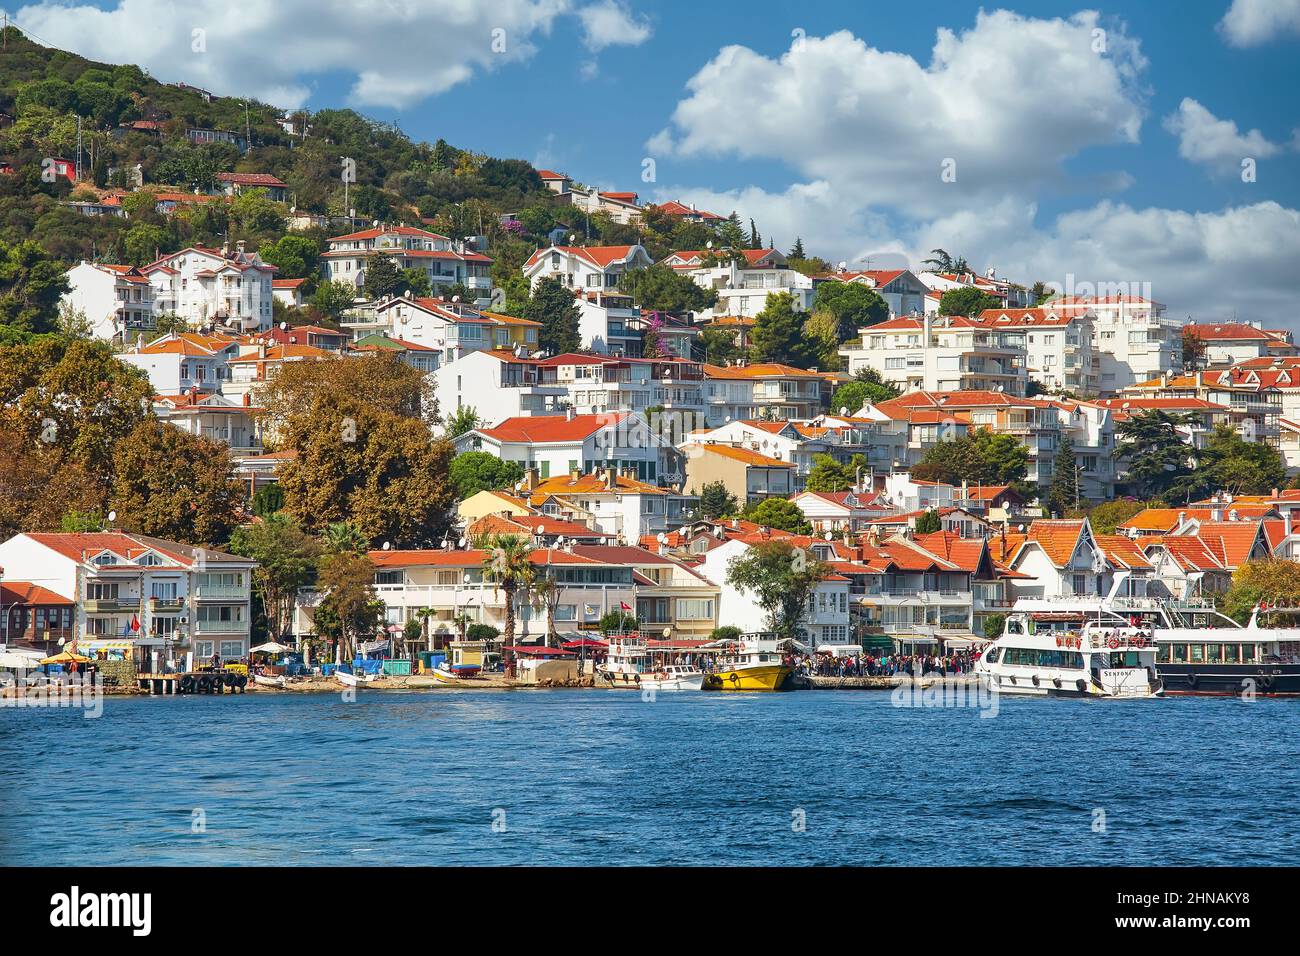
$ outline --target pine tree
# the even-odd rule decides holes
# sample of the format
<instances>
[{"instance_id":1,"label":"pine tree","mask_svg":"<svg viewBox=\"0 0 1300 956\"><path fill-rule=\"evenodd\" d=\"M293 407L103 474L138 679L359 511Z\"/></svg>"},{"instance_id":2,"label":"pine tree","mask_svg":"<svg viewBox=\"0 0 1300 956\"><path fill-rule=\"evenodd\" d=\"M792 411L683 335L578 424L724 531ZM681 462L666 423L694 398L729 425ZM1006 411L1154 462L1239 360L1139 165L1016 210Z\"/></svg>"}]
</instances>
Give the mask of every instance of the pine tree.
<instances>
[{"instance_id":1,"label":"pine tree","mask_svg":"<svg viewBox=\"0 0 1300 956\"><path fill-rule=\"evenodd\" d=\"M750 356L754 361L783 363L806 368L816 359L803 334L804 316L795 311L793 296L787 292L769 294L764 308L755 318L755 324L750 336Z\"/></svg>"},{"instance_id":2,"label":"pine tree","mask_svg":"<svg viewBox=\"0 0 1300 956\"><path fill-rule=\"evenodd\" d=\"M796 242L787 255L787 259L796 259L801 260L805 258L805 252L802 243L801 237L797 237Z\"/></svg>"},{"instance_id":3,"label":"pine tree","mask_svg":"<svg viewBox=\"0 0 1300 956\"><path fill-rule=\"evenodd\" d=\"M539 334L539 347L555 355L578 350L581 346L579 327L581 313L575 302L572 291L566 288L558 278L549 277L539 282L524 310L524 318L541 323L542 327Z\"/></svg>"},{"instance_id":4,"label":"pine tree","mask_svg":"<svg viewBox=\"0 0 1300 956\"><path fill-rule=\"evenodd\" d=\"M746 246L746 236L737 213L733 210L727 219L722 222L718 229L718 237L723 248L736 249Z\"/></svg>"},{"instance_id":5,"label":"pine tree","mask_svg":"<svg viewBox=\"0 0 1300 956\"><path fill-rule=\"evenodd\" d=\"M758 231L754 221L751 217L750 222L750 227L749 248L754 249L762 249L762 239L761 235Z\"/></svg>"},{"instance_id":6,"label":"pine tree","mask_svg":"<svg viewBox=\"0 0 1300 956\"><path fill-rule=\"evenodd\" d=\"M1054 464L1053 476L1045 500L1049 512L1062 516L1082 505L1082 498L1072 441L1068 438L1064 438L1059 445Z\"/></svg>"}]
</instances>

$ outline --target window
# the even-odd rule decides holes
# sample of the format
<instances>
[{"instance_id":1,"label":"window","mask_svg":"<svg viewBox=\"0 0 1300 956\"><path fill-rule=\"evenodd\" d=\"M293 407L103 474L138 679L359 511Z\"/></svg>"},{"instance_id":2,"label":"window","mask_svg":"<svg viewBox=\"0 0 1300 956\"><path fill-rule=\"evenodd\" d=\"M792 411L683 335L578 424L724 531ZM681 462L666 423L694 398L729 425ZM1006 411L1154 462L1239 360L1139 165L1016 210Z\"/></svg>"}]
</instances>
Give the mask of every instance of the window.
<instances>
[{"instance_id":1,"label":"window","mask_svg":"<svg viewBox=\"0 0 1300 956\"><path fill-rule=\"evenodd\" d=\"M86 586L86 597L89 600L106 601L118 601L119 587L118 583L88 583Z\"/></svg>"},{"instance_id":2,"label":"window","mask_svg":"<svg viewBox=\"0 0 1300 956\"><path fill-rule=\"evenodd\" d=\"M237 658L243 655L243 643L240 641L222 641L220 644L220 654L222 658Z\"/></svg>"},{"instance_id":3,"label":"window","mask_svg":"<svg viewBox=\"0 0 1300 956\"><path fill-rule=\"evenodd\" d=\"M404 573L400 570L388 570L386 571L377 571L375 575L375 585L400 585L404 583Z\"/></svg>"},{"instance_id":4,"label":"window","mask_svg":"<svg viewBox=\"0 0 1300 956\"><path fill-rule=\"evenodd\" d=\"M196 641L194 645L196 658L199 660L210 658L213 654L214 644L212 641Z\"/></svg>"},{"instance_id":5,"label":"window","mask_svg":"<svg viewBox=\"0 0 1300 956\"><path fill-rule=\"evenodd\" d=\"M712 599L677 599L676 617L680 620L712 620L714 615L714 603Z\"/></svg>"}]
</instances>

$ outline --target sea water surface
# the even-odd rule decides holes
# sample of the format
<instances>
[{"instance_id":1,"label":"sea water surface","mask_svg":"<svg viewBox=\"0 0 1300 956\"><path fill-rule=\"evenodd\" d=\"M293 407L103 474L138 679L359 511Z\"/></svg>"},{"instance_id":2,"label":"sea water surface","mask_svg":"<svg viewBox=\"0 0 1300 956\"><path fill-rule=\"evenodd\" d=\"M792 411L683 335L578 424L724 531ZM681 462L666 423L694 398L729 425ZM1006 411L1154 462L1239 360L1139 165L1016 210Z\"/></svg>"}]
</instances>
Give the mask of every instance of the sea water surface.
<instances>
[{"instance_id":1,"label":"sea water surface","mask_svg":"<svg viewBox=\"0 0 1300 956\"><path fill-rule=\"evenodd\" d=\"M743 864L1088 865L1294 864L1300 857L1300 833L1292 815L1300 787L1300 702L1280 700L1182 699L1125 702L1002 698L992 719L973 708L895 707L888 692L802 692L779 694L662 693L649 702L634 691L363 692L351 703L334 694L108 699L98 720L67 709L0 709L0 863L15 865Z\"/></svg>"}]
</instances>

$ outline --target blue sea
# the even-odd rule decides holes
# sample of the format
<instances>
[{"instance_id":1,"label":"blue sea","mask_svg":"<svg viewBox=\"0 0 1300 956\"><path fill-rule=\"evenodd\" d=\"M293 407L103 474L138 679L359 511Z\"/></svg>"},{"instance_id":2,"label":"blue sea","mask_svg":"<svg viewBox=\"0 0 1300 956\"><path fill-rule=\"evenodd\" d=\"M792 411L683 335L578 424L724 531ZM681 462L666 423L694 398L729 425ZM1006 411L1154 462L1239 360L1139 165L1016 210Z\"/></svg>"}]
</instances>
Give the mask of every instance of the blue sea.
<instances>
[{"instance_id":1,"label":"blue sea","mask_svg":"<svg viewBox=\"0 0 1300 956\"><path fill-rule=\"evenodd\" d=\"M983 719L976 708L896 708L887 692L685 693L645 701L635 692L563 690L362 692L354 703L333 694L108 699L98 720L70 710L0 709L0 864L165 865L638 864L1190 865L1293 864L1300 855L1300 831L1288 824L1300 763L1300 702L1280 700L1180 699L1136 702L1000 699L997 716Z\"/></svg>"}]
</instances>

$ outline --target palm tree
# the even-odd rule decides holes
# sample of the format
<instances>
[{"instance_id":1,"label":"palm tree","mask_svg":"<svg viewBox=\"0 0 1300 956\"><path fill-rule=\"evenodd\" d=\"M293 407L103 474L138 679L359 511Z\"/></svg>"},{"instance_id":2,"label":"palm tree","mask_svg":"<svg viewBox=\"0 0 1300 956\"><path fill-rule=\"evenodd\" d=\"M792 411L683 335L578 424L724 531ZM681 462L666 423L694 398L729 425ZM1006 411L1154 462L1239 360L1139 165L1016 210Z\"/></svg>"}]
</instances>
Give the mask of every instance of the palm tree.
<instances>
[{"instance_id":1,"label":"palm tree","mask_svg":"<svg viewBox=\"0 0 1300 956\"><path fill-rule=\"evenodd\" d=\"M494 583L494 593L505 592L505 620L503 638L505 645L513 645L515 622L515 599L518 592L530 588L534 578L534 568L529 557L532 549L526 537L513 534L490 534L480 541L478 546L486 551L482 569L484 579Z\"/></svg>"},{"instance_id":2,"label":"palm tree","mask_svg":"<svg viewBox=\"0 0 1300 956\"><path fill-rule=\"evenodd\" d=\"M561 588L548 567L547 572L540 573L531 589L535 609L546 611L546 636L544 642L545 647L558 646L558 635L555 625L555 613L561 594Z\"/></svg>"},{"instance_id":3,"label":"palm tree","mask_svg":"<svg viewBox=\"0 0 1300 956\"><path fill-rule=\"evenodd\" d=\"M336 554L349 553L362 554L368 549L368 542L364 535L353 525L348 522L335 522L328 525L322 535L324 547L330 553Z\"/></svg>"}]
</instances>

